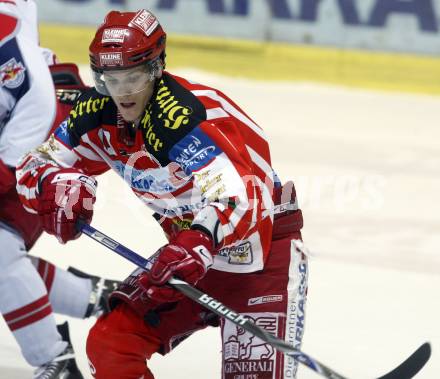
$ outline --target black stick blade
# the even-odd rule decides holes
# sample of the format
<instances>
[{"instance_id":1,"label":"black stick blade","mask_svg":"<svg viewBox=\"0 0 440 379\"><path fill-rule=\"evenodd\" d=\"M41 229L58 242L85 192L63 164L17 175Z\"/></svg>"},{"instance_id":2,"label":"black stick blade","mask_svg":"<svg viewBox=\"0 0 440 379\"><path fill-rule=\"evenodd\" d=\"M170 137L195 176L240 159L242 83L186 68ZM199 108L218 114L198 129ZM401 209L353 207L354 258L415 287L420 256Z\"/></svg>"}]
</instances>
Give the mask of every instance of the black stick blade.
<instances>
[{"instance_id":1,"label":"black stick blade","mask_svg":"<svg viewBox=\"0 0 440 379\"><path fill-rule=\"evenodd\" d=\"M428 361L431 355L431 347L429 343L424 343L409 357L400 365L392 371L376 379L410 379L414 377L425 365Z\"/></svg>"}]
</instances>

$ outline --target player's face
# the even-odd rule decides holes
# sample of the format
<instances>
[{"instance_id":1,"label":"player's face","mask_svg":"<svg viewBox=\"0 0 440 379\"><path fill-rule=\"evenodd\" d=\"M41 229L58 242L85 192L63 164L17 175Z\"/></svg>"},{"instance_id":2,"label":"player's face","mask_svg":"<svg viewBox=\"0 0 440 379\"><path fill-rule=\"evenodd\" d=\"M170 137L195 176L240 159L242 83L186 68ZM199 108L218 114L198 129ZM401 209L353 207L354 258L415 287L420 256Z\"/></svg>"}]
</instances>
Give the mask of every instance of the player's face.
<instances>
[{"instance_id":1,"label":"player's face","mask_svg":"<svg viewBox=\"0 0 440 379\"><path fill-rule=\"evenodd\" d=\"M151 82L145 89L132 95L111 96L116 104L118 109L125 121L132 122L139 121L150 99L154 89L154 82Z\"/></svg>"},{"instance_id":2,"label":"player's face","mask_svg":"<svg viewBox=\"0 0 440 379\"><path fill-rule=\"evenodd\" d=\"M145 67L139 67L128 70L114 71L104 72L103 76L107 89L117 106L124 120L131 122L136 121L141 117L150 99L154 89L154 80L149 72L145 71Z\"/></svg>"}]
</instances>

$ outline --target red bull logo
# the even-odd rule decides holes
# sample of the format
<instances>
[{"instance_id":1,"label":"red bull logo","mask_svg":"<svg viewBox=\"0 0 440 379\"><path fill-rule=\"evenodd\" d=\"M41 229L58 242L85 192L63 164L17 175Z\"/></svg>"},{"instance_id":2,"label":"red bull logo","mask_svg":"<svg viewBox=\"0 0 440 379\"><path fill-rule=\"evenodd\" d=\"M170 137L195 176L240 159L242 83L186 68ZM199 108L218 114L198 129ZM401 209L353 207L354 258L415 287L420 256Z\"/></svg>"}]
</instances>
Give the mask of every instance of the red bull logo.
<instances>
[{"instance_id":1,"label":"red bull logo","mask_svg":"<svg viewBox=\"0 0 440 379\"><path fill-rule=\"evenodd\" d=\"M0 86L12 89L19 87L23 83L25 76L24 71L25 73L25 68L21 62L17 62L14 57L4 64L0 66Z\"/></svg>"}]
</instances>

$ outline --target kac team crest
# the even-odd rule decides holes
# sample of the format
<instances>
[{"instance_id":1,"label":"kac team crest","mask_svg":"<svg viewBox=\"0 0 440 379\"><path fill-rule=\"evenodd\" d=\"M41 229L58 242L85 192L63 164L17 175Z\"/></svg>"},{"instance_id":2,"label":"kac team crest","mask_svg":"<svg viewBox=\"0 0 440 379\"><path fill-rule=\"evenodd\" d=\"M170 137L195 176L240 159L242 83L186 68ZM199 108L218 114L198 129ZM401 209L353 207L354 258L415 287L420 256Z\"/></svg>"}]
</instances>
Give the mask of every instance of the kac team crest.
<instances>
[{"instance_id":1,"label":"kac team crest","mask_svg":"<svg viewBox=\"0 0 440 379\"><path fill-rule=\"evenodd\" d=\"M14 89L20 86L23 82L25 78L25 68L21 62L17 62L15 58L12 58L8 61L0 66L0 85L10 89Z\"/></svg>"}]
</instances>

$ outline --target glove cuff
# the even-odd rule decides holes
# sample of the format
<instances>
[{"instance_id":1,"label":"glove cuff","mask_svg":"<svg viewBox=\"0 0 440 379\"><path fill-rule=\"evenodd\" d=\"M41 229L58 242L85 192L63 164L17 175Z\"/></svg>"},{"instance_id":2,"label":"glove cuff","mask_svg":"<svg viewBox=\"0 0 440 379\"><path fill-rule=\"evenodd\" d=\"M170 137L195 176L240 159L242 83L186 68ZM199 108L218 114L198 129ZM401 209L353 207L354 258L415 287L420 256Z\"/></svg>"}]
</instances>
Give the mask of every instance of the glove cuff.
<instances>
[{"instance_id":1,"label":"glove cuff","mask_svg":"<svg viewBox=\"0 0 440 379\"><path fill-rule=\"evenodd\" d=\"M205 233L198 230L184 230L179 233L171 243L174 244L185 247L190 254L198 258L198 260L202 262L207 270L211 267L213 263L213 255L215 255L214 241L210 236Z\"/></svg>"},{"instance_id":2,"label":"glove cuff","mask_svg":"<svg viewBox=\"0 0 440 379\"><path fill-rule=\"evenodd\" d=\"M69 181L78 182L86 186L91 194L96 195L97 182L94 178L86 175L77 170L73 169L61 169L52 173L45 178L43 183L46 182L52 184L60 183Z\"/></svg>"}]
</instances>

